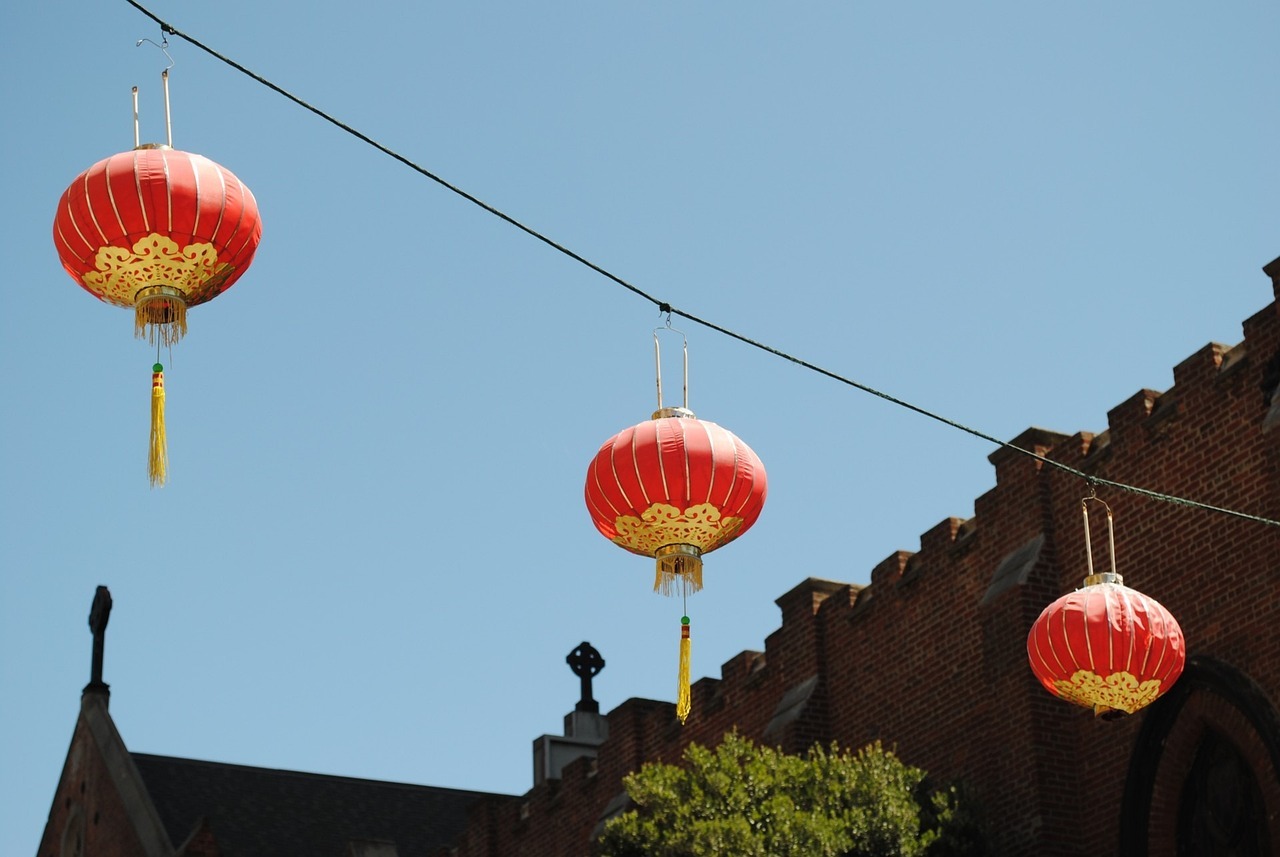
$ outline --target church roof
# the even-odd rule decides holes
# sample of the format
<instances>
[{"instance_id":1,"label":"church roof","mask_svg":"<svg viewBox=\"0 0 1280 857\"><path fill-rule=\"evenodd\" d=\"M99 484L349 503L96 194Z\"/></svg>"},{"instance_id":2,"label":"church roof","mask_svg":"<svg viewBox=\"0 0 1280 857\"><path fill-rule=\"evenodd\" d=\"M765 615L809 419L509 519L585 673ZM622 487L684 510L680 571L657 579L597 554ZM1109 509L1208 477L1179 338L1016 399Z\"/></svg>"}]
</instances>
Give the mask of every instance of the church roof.
<instances>
[{"instance_id":1,"label":"church roof","mask_svg":"<svg viewBox=\"0 0 1280 857\"><path fill-rule=\"evenodd\" d=\"M410 857L434 857L463 830L470 807L489 793L262 768L136 753L130 754L175 848L181 846L204 820L223 857L278 857L374 853L369 847L381 843L376 853Z\"/></svg>"}]
</instances>

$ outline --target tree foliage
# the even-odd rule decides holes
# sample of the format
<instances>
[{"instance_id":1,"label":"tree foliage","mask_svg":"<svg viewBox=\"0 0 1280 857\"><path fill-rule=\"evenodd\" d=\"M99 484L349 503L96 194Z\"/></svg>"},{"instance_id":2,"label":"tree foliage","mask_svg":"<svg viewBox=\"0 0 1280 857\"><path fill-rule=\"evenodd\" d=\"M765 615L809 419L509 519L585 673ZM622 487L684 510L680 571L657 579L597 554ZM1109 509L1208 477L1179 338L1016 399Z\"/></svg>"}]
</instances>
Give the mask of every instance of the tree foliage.
<instances>
[{"instance_id":1,"label":"tree foliage","mask_svg":"<svg viewBox=\"0 0 1280 857\"><path fill-rule=\"evenodd\" d=\"M800 857L934 857L982 854L983 850L961 799L953 788L928 794L923 787L924 771L904 764L877 742L855 753L816 746L804 756L789 755L730 733L714 751L695 744L686 749L683 766L651 762L624 780L626 791L636 807L607 822L600 843L602 857Z\"/></svg>"}]
</instances>

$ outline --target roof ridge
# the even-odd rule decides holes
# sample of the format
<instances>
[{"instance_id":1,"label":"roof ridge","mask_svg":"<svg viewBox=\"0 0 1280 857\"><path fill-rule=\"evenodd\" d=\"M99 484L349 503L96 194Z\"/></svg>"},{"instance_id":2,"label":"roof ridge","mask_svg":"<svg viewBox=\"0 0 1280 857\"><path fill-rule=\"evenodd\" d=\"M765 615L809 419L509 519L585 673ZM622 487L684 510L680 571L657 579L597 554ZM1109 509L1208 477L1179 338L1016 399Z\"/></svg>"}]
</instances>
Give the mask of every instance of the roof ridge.
<instances>
[{"instance_id":1,"label":"roof ridge","mask_svg":"<svg viewBox=\"0 0 1280 857\"><path fill-rule=\"evenodd\" d=\"M446 792L453 794L485 796L507 796L505 793L420 784L393 780L386 780L281 768L274 768L243 764L129 751L129 755L136 759L173 763L191 766L214 767L275 775L395 787L424 791Z\"/></svg>"}]
</instances>

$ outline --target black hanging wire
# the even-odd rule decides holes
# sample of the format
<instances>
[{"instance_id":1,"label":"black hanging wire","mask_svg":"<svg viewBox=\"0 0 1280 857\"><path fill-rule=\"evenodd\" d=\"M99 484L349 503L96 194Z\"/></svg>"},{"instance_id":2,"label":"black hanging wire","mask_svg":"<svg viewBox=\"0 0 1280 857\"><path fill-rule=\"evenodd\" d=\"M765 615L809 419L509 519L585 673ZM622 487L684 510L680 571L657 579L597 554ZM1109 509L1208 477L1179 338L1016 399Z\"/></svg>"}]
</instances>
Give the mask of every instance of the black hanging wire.
<instances>
[{"instance_id":1,"label":"black hanging wire","mask_svg":"<svg viewBox=\"0 0 1280 857\"><path fill-rule=\"evenodd\" d=\"M176 36L409 168L653 304L666 316L676 315L745 344L998 446L1029 457L1063 472L1085 480L1092 485L1103 485L1163 502L1222 514L1280 528L1280 521L1098 477L1000 439L848 378L680 309L660 300L638 287L444 179L411 160L334 117L176 28L133 0L125 1L159 25L164 34Z\"/></svg>"}]
</instances>

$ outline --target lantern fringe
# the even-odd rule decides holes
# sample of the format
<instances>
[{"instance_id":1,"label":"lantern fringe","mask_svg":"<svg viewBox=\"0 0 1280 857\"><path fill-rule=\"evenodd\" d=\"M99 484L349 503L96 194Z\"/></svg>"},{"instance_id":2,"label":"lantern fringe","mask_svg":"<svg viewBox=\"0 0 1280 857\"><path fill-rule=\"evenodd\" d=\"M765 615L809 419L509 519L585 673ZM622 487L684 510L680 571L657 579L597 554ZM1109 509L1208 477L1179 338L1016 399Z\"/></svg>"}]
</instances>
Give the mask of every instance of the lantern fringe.
<instances>
[{"instance_id":1,"label":"lantern fringe","mask_svg":"<svg viewBox=\"0 0 1280 857\"><path fill-rule=\"evenodd\" d=\"M165 423L165 395L163 371L161 365L157 363L154 368L151 402L151 425L148 470L151 487L163 486L167 480L167 437Z\"/></svg>"},{"instance_id":2,"label":"lantern fringe","mask_svg":"<svg viewBox=\"0 0 1280 857\"><path fill-rule=\"evenodd\" d=\"M187 305L180 297L165 296L141 300L135 306L135 338L147 340L150 344L169 347L181 340L187 332Z\"/></svg>"},{"instance_id":3,"label":"lantern fringe","mask_svg":"<svg viewBox=\"0 0 1280 857\"><path fill-rule=\"evenodd\" d=\"M702 573L703 564L701 558L687 555L674 555L657 558L654 586L653 590L667 596L679 593L686 595L698 592L703 588Z\"/></svg>"},{"instance_id":4,"label":"lantern fringe","mask_svg":"<svg viewBox=\"0 0 1280 857\"><path fill-rule=\"evenodd\" d=\"M680 642L679 655L678 688L676 708L677 717L683 726L691 711L691 650L690 627L686 619L682 625L682 634Z\"/></svg>"}]
</instances>

